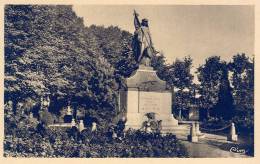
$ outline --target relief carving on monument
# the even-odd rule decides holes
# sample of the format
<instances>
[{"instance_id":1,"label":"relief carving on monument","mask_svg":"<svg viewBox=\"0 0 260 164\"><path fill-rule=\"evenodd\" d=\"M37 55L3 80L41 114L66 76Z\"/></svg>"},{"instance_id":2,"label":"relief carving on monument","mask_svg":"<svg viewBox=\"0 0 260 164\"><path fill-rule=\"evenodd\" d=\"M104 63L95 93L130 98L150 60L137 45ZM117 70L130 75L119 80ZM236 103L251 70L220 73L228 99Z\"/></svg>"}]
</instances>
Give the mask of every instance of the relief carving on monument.
<instances>
[{"instance_id":1,"label":"relief carving on monument","mask_svg":"<svg viewBox=\"0 0 260 164\"><path fill-rule=\"evenodd\" d=\"M157 86L161 84L157 82L159 81L146 81L141 83L140 83L138 88L139 88L140 91L153 91L156 87Z\"/></svg>"}]
</instances>

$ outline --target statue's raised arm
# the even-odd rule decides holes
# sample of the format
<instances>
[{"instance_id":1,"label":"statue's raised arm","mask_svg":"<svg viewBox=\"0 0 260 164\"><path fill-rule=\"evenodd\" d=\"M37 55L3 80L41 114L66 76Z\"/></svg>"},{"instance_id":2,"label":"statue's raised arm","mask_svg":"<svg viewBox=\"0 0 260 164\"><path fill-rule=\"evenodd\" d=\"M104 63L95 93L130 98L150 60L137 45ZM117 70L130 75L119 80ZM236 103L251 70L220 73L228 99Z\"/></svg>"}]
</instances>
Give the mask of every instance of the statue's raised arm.
<instances>
[{"instance_id":1,"label":"statue's raised arm","mask_svg":"<svg viewBox=\"0 0 260 164\"><path fill-rule=\"evenodd\" d=\"M134 54L138 63L145 66L151 66L151 58L153 57L154 53L151 36L149 29L148 23L148 19L142 19L142 22L139 21L137 12L134 9L134 23L135 29L133 41L133 46Z\"/></svg>"},{"instance_id":2,"label":"statue's raised arm","mask_svg":"<svg viewBox=\"0 0 260 164\"><path fill-rule=\"evenodd\" d=\"M141 24L138 18L139 14L138 16L138 12L137 14L135 10L134 11L134 22L135 30L136 30L141 27Z\"/></svg>"}]
</instances>

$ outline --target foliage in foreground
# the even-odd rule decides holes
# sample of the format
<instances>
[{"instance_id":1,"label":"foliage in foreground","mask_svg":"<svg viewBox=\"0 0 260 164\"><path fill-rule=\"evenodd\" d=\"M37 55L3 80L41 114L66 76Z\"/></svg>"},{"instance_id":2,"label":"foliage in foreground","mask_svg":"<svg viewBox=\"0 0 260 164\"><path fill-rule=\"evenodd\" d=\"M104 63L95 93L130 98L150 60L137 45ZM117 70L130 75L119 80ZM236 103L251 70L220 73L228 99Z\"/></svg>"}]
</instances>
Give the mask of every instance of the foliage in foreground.
<instances>
[{"instance_id":1,"label":"foliage in foreground","mask_svg":"<svg viewBox=\"0 0 260 164\"><path fill-rule=\"evenodd\" d=\"M146 133L139 131L127 131L125 137L121 140L117 138L113 139L109 132L90 132L89 130L85 130L80 133L75 129L45 129L43 133L32 128L27 131L21 131L15 135L6 135L4 142L4 156L7 157L97 157L95 158L102 157L187 157L186 149L180 144L174 135L169 134L162 136L158 134Z\"/></svg>"}]
</instances>

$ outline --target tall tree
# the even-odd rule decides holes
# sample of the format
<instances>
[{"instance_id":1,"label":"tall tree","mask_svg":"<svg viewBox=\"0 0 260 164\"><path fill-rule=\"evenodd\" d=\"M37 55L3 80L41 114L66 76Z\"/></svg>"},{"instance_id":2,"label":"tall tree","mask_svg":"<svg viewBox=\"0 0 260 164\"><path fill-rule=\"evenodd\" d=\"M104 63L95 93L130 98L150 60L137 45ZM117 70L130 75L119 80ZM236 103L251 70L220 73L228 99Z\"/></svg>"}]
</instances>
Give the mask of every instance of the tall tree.
<instances>
[{"instance_id":1,"label":"tall tree","mask_svg":"<svg viewBox=\"0 0 260 164\"><path fill-rule=\"evenodd\" d=\"M200 83L199 94L201 95L200 100L200 106L206 110L207 117L211 116L210 115L210 109L211 109L215 106L218 101L218 95L221 82L224 73L223 70L225 63L221 61L219 56L213 56L206 59L206 63L198 68L197 71L198 75L198 79Z\"/></svg>"},{"instance_id":2,"label":"tall tree","mask_svg":"<svg viewBox=\"0 0 260 164\"><path fill-rule=\"evenodd\" d=\"M6 100L11 99L15 101L21 101L29 97L33 97L37 102L43 94L50 93L51 97L51 105L56 106L63 102L66 104L69 100L76 101L76 104L85 104L86 109L97 109L104 110L108 109L113 110L115 105L115 90L116 82L114 78L115 69L101 53L94 34L87 30L84 26L82 18L78 18L72 9L72 6L40 5L7 5L5 8L5 62L5 96ZM54 107L50 109L56 109L59 107Z\"/></svg>"},{"instance_id":3,"label":"tall tree","mask_svg":"<svg viewBox=\"0 0 260 164\"><path fill-rule=\"evenodd\" d=\"M254 106L254 60L250 60L244 53L242 54L238 54L234 56L233 56L232 60L229 64L229 68L231 72L232 76L231 77L232 81L231 83L233 87L233 94L236 107L237 110L243 113L247 111L248 110L253 110Z\"/></svg>"},{"instance_id":4,"label":"tall tree","mask_svg":"<svg viewBox=\"0 0 260 164\"><path fill-rule=\"evenodd\" d=\"M154 56L151 61L151 65L156 71L159 78L166 81L168 78L169 69L169 65L167 63L166 65L166 60L164 55L163 52L159 52L161 53L156 53L158 54ZM170 83L167 83L167 85L170 89Z\"/></svg>"},{"instance_id":5,"label":"tall tree","mask_svg":"<svg viewBox=\"0 0 260 164\"><path fill-rule=\"evenodd\" d=\"M125 85L124 80L124 78L129 77L134 70L137 69L137 65L134 58L133 51L131 45L133 35L126 31L121 30L117 27L111 26L107 28L100 26L92 25L87 29L93 33L96 39L97 43L102 55L103 55L114 68L115 70L114 74L117 82L119 85L119 87L123 87Z\"/></svg>"},{"instance_id":6,"label":"tall tree","mask_svg":"<svg viewBox=\"0 0 260 164\"><path fill-rule=\"evenodd\" d=\"M173 64L173 68L169 71L171 82L173 85L173 87L177 89L174 94L175 94L175 100L173 100L173 111L177 112L178 110L178 115L181 115L188 119L188 113L190 108L194 105L193 98L193 76L191 73L192 63L192 59L188 56L189 57L185 57L182 61L177 59Z\"/></svg>"},{"instance_id":7,"label":"tall tree","mask_svg":"<svg viewBox=\"0 0 260 164\"><path fill-rule=\"evenodd\" d=\"M223 72L222 76L220 80L220 84L218 94L218 100L216 104L213 108L213 112L212 112L215 116L224 118L226 120L230 120L234 115L234 104L232 92L232 89L231 89L228 77L228 68L226 63L224 61L222 70Z\"/></svg>"}]
</instances>

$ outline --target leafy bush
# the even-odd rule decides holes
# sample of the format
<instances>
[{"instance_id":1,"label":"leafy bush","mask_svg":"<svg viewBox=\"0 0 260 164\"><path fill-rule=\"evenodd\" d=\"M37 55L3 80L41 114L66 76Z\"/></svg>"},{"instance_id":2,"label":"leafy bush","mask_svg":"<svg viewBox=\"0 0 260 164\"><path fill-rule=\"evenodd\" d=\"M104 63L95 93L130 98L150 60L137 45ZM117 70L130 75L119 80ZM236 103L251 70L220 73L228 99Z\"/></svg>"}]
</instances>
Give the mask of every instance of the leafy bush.
<instances>
[{"instance_id":1,"label":"leafy bush","mask_svg":"<svg viewBox=\"0 0 260 164\"><path fill-rule=\"evenodd\" d=\"M237 127L239 133L246 134L251 134L249 133L253 134L254 132L254 114L251 112L247 112L247 113L241 116L238 115L233 118L233 120L235 124Z\"/></svg>"},{"instance_id":2,"label":"leafy bush","mask_svg":"<svg viewBox=\"0 0 260 164\"><path fill-rule=\"evenodd\" d=\"M24 132L28 135L17 136L15 135L6 135L4 141L4 156L7 157L187 157L187 153L185 149L178 141L174 135L168 134L164 136L154 133L147 133L140 131L127 131L124 138L122 139L117 138L113 139L106 135L106 133L101 131L93 132L85 130L80 133L76 129L56 128L45 128L45 136L38 133L36 127L32 133L27 133L26 128Z\"/></svg>"}]
</instances>

